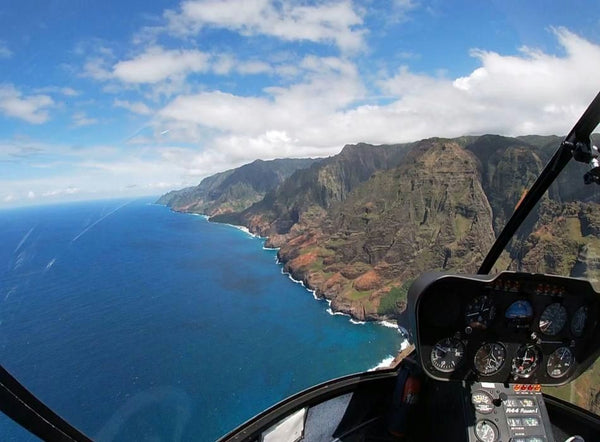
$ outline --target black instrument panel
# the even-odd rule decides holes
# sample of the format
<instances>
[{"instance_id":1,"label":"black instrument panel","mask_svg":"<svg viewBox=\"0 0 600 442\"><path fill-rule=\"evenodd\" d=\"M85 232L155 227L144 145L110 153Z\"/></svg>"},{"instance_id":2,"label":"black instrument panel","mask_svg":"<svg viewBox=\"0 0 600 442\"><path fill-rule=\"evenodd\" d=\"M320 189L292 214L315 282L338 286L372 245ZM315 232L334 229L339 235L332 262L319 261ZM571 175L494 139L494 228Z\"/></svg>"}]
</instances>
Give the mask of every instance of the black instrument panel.
<instances>
[{"instance_id":1,"label":"black instrument panel","mask_svg":"<svg viewBox=\"0 0 600 442\"><path fill-rule=\"evenodd\" d=\"M592 364L600 353L599 307L600 296L587 281L572 278L513 272L504 272L495 276L483 275L464 276L434 273L425 274L414 282L409 291L408 304L412 332L424 370L435 379L527 384L562 385L572 380Z\"/></svg>"}]
</instances>

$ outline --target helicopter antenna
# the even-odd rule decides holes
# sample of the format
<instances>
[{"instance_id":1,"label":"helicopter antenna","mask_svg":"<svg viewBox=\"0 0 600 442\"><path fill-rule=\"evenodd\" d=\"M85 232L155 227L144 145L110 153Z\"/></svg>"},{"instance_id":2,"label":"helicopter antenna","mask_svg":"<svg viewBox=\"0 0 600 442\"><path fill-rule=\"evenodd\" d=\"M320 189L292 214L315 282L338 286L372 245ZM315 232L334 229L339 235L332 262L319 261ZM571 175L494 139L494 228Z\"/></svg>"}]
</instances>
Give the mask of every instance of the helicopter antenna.
<instances>
[{"instance_id":1,"label":"helicopter antenna","mask_svg":"<svg viewBox=\"0 0 600 442\"><path fill-rule=\"evenodd\" d=\"M591 170L584 175L584 182L588 184L594 182L600 185L600 163L598 159L598 149L592 145L590 137L592 132L600 122L600 93L598 93L576 124L566 137L520 203L492 246L479 269L477 274L488 274L492 269L498 258L527 216L556 178L572 158L580 162L584 162L590 165Z\"/></svg>"}]
</instances>

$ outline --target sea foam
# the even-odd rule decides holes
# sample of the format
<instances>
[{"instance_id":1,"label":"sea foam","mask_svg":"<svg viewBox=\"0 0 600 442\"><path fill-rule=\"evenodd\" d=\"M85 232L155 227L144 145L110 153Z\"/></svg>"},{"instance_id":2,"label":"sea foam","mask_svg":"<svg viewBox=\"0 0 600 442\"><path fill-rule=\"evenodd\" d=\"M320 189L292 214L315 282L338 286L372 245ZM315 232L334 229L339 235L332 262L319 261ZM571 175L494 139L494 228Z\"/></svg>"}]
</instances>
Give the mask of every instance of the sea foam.
<instances>
[{"instance_id":1,"label":"sea foam","mask_svg":"<svg viewBox=\"0 0 600 442\"><path fill-rule=\"evenodd\" d=\"M386 368L390 368L391 364L392 364L395 358L394 356L390 355L386 357L375 366L367 370L370 371L374 371L380 369Z\"/></svg>"}]
</instances>

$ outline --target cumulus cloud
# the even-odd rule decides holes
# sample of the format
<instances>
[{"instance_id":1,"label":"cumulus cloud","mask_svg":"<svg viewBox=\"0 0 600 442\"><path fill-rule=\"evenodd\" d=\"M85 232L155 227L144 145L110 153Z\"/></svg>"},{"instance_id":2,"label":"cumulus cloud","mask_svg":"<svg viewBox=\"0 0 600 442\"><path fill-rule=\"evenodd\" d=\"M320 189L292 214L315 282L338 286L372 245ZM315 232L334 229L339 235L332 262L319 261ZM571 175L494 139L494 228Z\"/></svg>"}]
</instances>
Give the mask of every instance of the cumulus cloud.
<instances>
[{"instance_id":1,"label":"cumulus cloud","mask_svg":"<svg viewBox=\"0 0 600 442\"><path fill-rule=\"evenodd\" d=\"M72 195L76 194L80 192L80 189L76 187L68 186L70 187L59 189L54 189L50 191L43 192L41 195L43 197L54 197L66 195Z\"/></svg>"},{"instance_id":2,"label":"cumulus cloud","mask_svg":"<svg viewBox=\"0 0 600 442\"><path fill-rule=\"evenodd\" d=\"M370 99L354 64L347 59L336 57L306 57L297 67L302 70L302 81L285 87L266 88L264 95L242 96L220 91L212 91L178 96L157 113L160 124L171 128L169 135L174 140L203 143L206 147L202 154L187 160L190 169L210 168L210 161L222 163L228 158L231 165L259 158L272 158L278 156L321 156L337 153L343 144L356 142L389 143L411 141L433 136L458 136L466 134L498 133L507 135L540 134L565 134L600 88L600 78L594 74L600 70L600 47L561 27L553 31L564 51L564 55L552 55L529 48L522 48L520 54L509 56L482 50L473 50L471 55L479 61L479 67L467 75L455 78L414 73L406 67L398 69L393 75L380 78L376 85L376 96ZM586 69L572 69L583 65Z\"/></svg>"},{"instance_id":3,"label":"cumulus cloud","mask_svg":"<svg viewBox=\"0 0 600 442\"><path fill-rule=\"evenodd\" d=\"M77 112L72 115L72 117L73 125L77 127L87 126L90 125L97 124L98 122L99 121L95 118L91 118L87 116L85 112Z\"/></svg>"},{"instance_id":4,"label":"cumulus cloud","mask_svg":"<svg viewBox=\"0 0 600 442\"><path fill-rule=\"evenodd\" d=\"M120 61L113 66L112 71L112 77L127 83L155 83L179 75L185 75L189 73L207 71L209 55L197 50L166 50L159 46L154 46L147 48L145 52L129 60Z\"/></svg>"},{"instance_id":5,"label":"cumulus cloud","mask_svg":"<svg viewBox=\"0 0 600 442\"><path fill-rule=\"evenodd\" d=\"M270 130L283 131L291 131L305 138L312 132L317 122L321 125L337 111L348 105L357 97L361 97L364 91L355 66L349 61L333 57L323 58L308 56L299 65L304 69L303 82L286 87L272 87L266 89L267 96L244 97L218 91L205 92L192 95L180 95L159 112L159 117L166 122L166 126L177 129L178 126L198 125L202 127L240 135L259 136ZM323 141L311 136L312 141L320 145Z\"/></svg>"},{"instance_id":6,"label":"cumulus cloud","mask_svg":"<svg viewBox=\"0 0 600 442\"><path fill-rule=\"evenodd\" d=\"M133 113L141 115L148 115L152 113L152 111L145 103L141 102L132 102L125 100L114 99L113 104L114 106L126 109Z\"/></svg>"},{"instance_id":7,"label":"cumulus cloud","mask_svg":"<svg viewBox=\"0 0 600 442\"><path fill-rule=\"evenodd\" d=\"M288 41L308 41L322 43L333 43L344 51L361 49L364 44L364 29L360 28L363 22L362 17L354 10L352 2L348 0L321 2L313 5L301 4L287 0L282 1L268 0L195 0L183 2L179 11L168 11L164 14L168 22L167 29L170 34L177 36L187 36L197 34L203 27L225 28L245 36L265 35Z\"/></svg>"},{"instance_id":8,"label":"cumulus cloud","mask_svg":"<svg viewBox=\"0 0 600 442\"><path fill-rule=\"evenodd\" d=\"M50 96L40 94L24 96L13 84L0 84L0 113L10 117L18 118L34 124L40 124L46 122L49 118L48 108L52 107L55 103Z\"/></svg>"},{"instance_id":9,"label":"cumulus cloud","mask_svg":"<svg viewBox=\"0 0 600 442\"><path fill-rule=\"evenodd\" d=\"M37 93L42 93L61 94L65 96L72 97L79 96L80 92L70 87L46 86L47 87L36 88L34 91Z\"/></svg>"}]
</instances>

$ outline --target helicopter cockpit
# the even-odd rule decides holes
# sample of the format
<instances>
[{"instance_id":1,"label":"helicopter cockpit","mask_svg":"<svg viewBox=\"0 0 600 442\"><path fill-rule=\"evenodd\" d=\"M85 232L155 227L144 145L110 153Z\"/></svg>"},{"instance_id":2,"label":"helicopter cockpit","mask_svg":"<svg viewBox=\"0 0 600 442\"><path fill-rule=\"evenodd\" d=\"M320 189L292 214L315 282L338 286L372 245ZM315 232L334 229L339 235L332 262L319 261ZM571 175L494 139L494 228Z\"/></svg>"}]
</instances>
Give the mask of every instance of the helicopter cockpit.
<instances>
[{"instance_id":1,"label":"helicopter cockpit","mask_svg":"<svg viewBox=\"0 0 600 442\"><path fill-rule=\"evenodd\" d=\"M590 135L600 121L600 97L599 93L522 199L476 274L426 273L414 281L409 289L405 314L414 348L404 349L390 368L346 376L311 387L280 402L222 437L220 441L394 441L549 442L600 441L600 417L560 399L543 393L542 388L572 383L600 357L600 294L585 279L510 271L489 275L498 258L521 224L571 159L589 164L592 168L583 176L586 183L600 183L600 164L598 149L591 145ZM91 440L56 414L29 392L0 366L0 411L43 440L87 441Z\"/></svg>"},{"instance_id":2,"label":"helicopter cockpit","mask_svg":"<svg viewBox=\"0 0 600 442\"><path fill-rule=\"evenodd\" d=\"M600 296L587 281L577 279L536 274L505 272L495 276L481 275L469 276L427 273L414 282L409 293L409 313L420 365L427 376L437 381L453 381L461 383L465 391L463 404L469 441L495 442L500 440L525 442L554 441L553 431L542 394L542 386L563 385L575 379L593 363L600 353L600 331L598 327Z\"/></svg>"}]
</instances>

